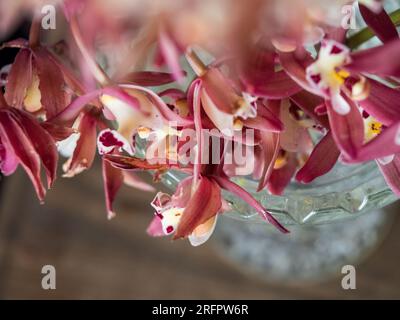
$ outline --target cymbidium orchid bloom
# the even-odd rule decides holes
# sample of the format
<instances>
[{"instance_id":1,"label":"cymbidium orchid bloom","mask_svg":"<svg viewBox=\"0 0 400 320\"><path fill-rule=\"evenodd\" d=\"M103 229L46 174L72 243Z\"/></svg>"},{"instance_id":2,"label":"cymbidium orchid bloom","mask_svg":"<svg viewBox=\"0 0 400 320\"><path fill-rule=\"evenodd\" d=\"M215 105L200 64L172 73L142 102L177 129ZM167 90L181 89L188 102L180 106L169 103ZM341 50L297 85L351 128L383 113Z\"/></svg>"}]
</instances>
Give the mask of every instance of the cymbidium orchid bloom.
<instances>
[{"instance_id":1,"label":"cymbidium orchid bloom","mask_svg":"<svg viewBox=\"0 0 400 320\"><path fill-rule=\"evenodd\" d=\"M7 76L5 86L5 99L9 105L20 109L22 108L29 112L41 114L48 119L53 117L64 109L68 103L70 98L70 93L67 88L67 83L66 76L53 55L48 48L40 45L39 40L39 35L40 21L34 20L31 27L29 42L23 39L19 39L3 44L2 48L19 48L20 50L16 56Z\"/></svg>"},{"instance_id":2,"label":"cymbidium orchid bloom","mask_svg":"<svg viewBox=\"0 0 400 320\"><path fill-rule=\"evenodd\" d=\"M123 184L151 192L156 189L139 178L137 171L149 171L157 183L168 170L177 170L185 176L172 194L158 193L152 203L154 210L148 232L151 236L170 236L174 239L187 238L196 247L210 238L220 215L232 208L223 198L223 189L245 201L265 220L282 232L289 232L259 202L236 182L242 179L252 179L258 182L258 192L282 195L293 179L300 183L309 183L329 172L338 161L349 164L375 160L391 189L400 196L400 39L396 28L400 23L399 10L389 13L385 11L384 1L374 0L346 1L284 0L233 2L228 0L176 1L167 4L163 1L135 1L61 0L58 8L64 11L68 37L59 28L60 44L50 47L39 41L40 17L35 12L29 40L17 39L0 46L20 49L13 64L0 69L0 170L5 175L12 174L20 164L30 177L41 202L46 192L40 177L41 166L45 169L49 188L55 179L58 155L57 148L68 158L63 167L65 177L72 177L91 168L97 153L101 157L107 218L115 217L114 200ZM358 5L361 16L368 27L351 35L341 25L342 5ZM12 17L16 7L27 10L42 1L31 0L23 4L17 1L8 11ZM360 46L375 35L379 39L375 47ZM0 34L5 32L10 21L0 19Z\"/></svg>"},{"instance_id":3,"label":"cymbidium orchid bloom","mask_svg":"<svg viewBox=\"0 0 400 320\"><path fill-rule=\"evenodd\" d=\"M46 189L41 179L41 165L45 169L47 180L47 187L49 188L53 185L56 175L58 155L54 140L51 136L39 123L34 116L22 110L8 106L1 92L0 93L0 167L1 173L7 176L13 173L20 164L23 167L34 185L39 200L43 203L46 192Z\"/></svg>"}]
</instances>

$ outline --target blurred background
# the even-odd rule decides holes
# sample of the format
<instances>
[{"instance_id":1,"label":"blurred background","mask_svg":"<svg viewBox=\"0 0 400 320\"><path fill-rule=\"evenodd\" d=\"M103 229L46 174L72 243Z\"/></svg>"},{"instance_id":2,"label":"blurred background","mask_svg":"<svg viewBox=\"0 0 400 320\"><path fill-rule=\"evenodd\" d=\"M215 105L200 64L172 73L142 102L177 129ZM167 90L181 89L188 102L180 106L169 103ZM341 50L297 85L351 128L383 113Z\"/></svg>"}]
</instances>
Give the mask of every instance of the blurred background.
<instances>
[{"instance_id":1,"label":"blurred background","mask_svg":"<svg viewBox=\"0 0 400 320\"><path fill-rule=\"evenodd\" d=\"M45 299L229 299L295 299L329 298L348 299L360 298L400 299L400 207L396 204L386 209L386 214L393 216L393 223L385 240L374 253L357 267L357 290L344 290L341 285L341 270L337 270L337 277L323 283L288 286L282 283L267 283L255 276L250 276L218 254L211 241L198 248L191 247L188 241L171 241L164 239L154 239L147 236L145 230L152 217L152 210L149 204L154 195L123 187L116 204L118 216L110 222L106 218L100 165L97 161L91 170L83 173L72 180L59 178L54 187L48 194L45 205L39 204L29 180L21 168L12 177L2 178L0 184L0 299L24 298ZM53 265L56 269L56 290L43 290L41 286L42 275L41 270L44 265ZM0 67L12 62L16 51L7 49L0 52ZM11 38L25 36L30 25L24 22Z\"/></svg>"}]
</instances>

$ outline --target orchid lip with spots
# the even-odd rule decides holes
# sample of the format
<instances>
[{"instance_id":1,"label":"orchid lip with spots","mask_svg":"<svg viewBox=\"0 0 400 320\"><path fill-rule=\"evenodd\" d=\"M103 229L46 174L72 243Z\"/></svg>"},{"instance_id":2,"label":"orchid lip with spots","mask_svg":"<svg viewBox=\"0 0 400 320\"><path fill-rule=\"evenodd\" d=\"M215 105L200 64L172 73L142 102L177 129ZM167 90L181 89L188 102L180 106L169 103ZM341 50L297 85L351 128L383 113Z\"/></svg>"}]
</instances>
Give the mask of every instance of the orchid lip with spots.
<instances>
[{"instance_id":1,"label":"orchid lip with spots","mask_svg":"<svg viewBox=\"0 0 400 320\"><path fill-rule=\"evenodd\" d=\"M42 30L36 11L40 1L30 0L20 9L32 15L32 24L28 39L15 39L0 45L0 50L18 49L14 62L0 69L0 169L3 176L11 175L20 166L27 174L41 203L56 179L59 154L67 159L62 166L63 176L71 178L91 168L97 156L101 159L107 218L117 217L114 202L122 185L156 193L149 215L148 235L188 239L193 246L201 245L211 237L217 223L224 223L219 217L233 209L223 195L228 193L245 202L266 222L284 234L290 231L247 190L241 186L240 180L255 181L259 194L281 196L292 182L307 184L328 173L339 162L349 165L375 161L391 190L400 197L400 40L397 28L400 24L400 9L387 13L384 1L374 0L354 1L367 27L355 33L344 29L326 16L323 11L339 10L341 1L330 1L323 5L307 1L236 1L180 1L167 6L158 1L135 0L132 6L118 0L112 7L100 1L60 0L59 13L64 16L66 30L58 30L60 42L52 45L50 31ZM147 171L157 183L171 170L178 171L185 177L170 194L156 192L156 187L142 179L138 172ZM0 22L0 34L10 34L15 11L6 11L7 20ZM300 13L290 20L274 13L288 9ZM42 181L42 170L48 183Z\"/></svg>"}]
</instances>

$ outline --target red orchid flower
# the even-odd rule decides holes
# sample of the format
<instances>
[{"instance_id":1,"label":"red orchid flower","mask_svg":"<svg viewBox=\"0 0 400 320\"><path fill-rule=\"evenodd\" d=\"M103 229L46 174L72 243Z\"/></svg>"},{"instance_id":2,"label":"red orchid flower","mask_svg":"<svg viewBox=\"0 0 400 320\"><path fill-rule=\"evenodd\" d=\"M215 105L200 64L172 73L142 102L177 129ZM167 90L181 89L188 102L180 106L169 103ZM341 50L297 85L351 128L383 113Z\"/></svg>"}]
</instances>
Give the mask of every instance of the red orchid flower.
<instances>
[{"instance_id":1,"label":"red orchid flower","mask_svg":"<svg viewBox=\"0 0 400 320\"><path fill-rule=\"evenodd\" d=\"M65 108L69 100L69 93L64 73L53 54L45 47L39 44L39 21L34 20L32 24L29 41L19 39L3 44L1 48L11 47L20 49L10 69L6 80L5 89L5 99L9 105L19 109L23 109L29 112L36 113L43 113L48 120L53 117Z\"/></svg>"},{"instance_id":2,"label":"red orchid flower","mask_svg":"<svg viewBox=\"0 0 400 320\"><path fill-rule=\"evenodd\" d=\"M56 175L58 155L54 140L51 136L39 123L36 118L24 111L9 106L0 91L0 138L1 162L0 166L1 172L5 175L9 175L13 173L20 164L23 167L34 185L39 200L43 203L46 192L46 189L43 184L41 178L41 164L45 170L47 179L47 187L49 188L53 185Z\"/></svg>"}]
</instances>

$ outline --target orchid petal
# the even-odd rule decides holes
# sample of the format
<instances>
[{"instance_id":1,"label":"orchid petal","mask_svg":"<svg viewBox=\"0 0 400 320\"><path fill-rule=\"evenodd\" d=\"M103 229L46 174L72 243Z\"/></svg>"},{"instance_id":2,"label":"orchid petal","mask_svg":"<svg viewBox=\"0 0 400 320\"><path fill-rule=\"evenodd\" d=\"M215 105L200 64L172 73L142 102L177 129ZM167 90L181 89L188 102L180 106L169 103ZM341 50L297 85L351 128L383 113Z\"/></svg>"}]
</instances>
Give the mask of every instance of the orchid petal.
<instances>
[{"instance_id":1,"label":"orchid petal","mask_svg":"<svg viewBox=\"0 0 400 320\"><path fill-rule=\"evenodd\" d=\"M279 71L274 73L264 80L263 82L248 89L250 93L254 95L271 99L281 99L286 98L301 91L302 87L297 84L285 71Z\"/></svg>"},{"instance_id":2,"label":"orchid petal","mask_svg":"<svg viewBox=\"0 0 400 320\"><path fill-rule=\"evenodd\" d=\"M362 16L367 25L371 28L380 40L385 43L395 39L399 37L396 27L392 21L390 17L383 8L379 13L374 12L370 9L364 5L359 4L359 8Z\"/></svg>"},{"instance_id":3,"label":"orchid petal","mask_svg":"<svg viewBox=\"0 0 400 320\"><path fill-rule=\"evenodd\" d=\"M284 130L280 133L280 146L285 150L291 152L307 152L312 147L312 143L308 129L300 125L299 121L295 120L290 111L290 103L286 100L281 103L281 112L280 116L284 126Z\"/></svg>"},{"instance_id":4,"label":"orchid petal","mask_svg":"<svg viewBox=\"0 0 400 320\"><path fill-rule=\"evenodd\" d=\"M66 177L72 177L91 167L95 157L96 151L96 135L97 119L89 112L82 114L78 130L80 134L77 144L72 157L64 164L63 169L65 173L63 176Z\"/></svg>"},{"instance_id":5,"label":"orchid petal","mask_svg":"<svg viewBox=\"0 0 400 320\"><path fill-rule=\"evenodd\" d=\"M400 196L400 158L399 154L397 154L392 161L386 164L383 164L378 161L377 162L379 168L381 172L384 177L386 182L393 192L398 196Z\"/></svg>"},{"instance_id":6,"label":"orchid petal","mask_svg":"<svg viewBox=\"0 0 400 320\"><path fill-rule=\"evenodd\" d=\"M7 137L3 136L2 134L1 127L0 129L0 142L0 170L3 175L8 176L14 173L17 168L19 164L19 160L16 156L14 152L11 144Z\"/></svg>"},{"instance_id":7,"label":"orchid petal","mask_svg":"<svg viewBox=\"0 0 400 320\"><path fill-rule=\"evenodd\" d=\"M205 223L217 214L221 208L222 203L221 200L221 190L216 182L206 177L202 177L198 183L195 191L192 195L186 206L173 239L177 239L189 236L199 226Z\"/></svg>"},{"instance_id":8,"label":"orchid petal","mask_svg":"<svg viewBox=\"0 0 400 320\"><path fill-rule=\"evenodd\" d=\"M377 120L385 125L390 125L395 122L400 121L400 90L391 88L379 82L372 79L368 79L370 90L368 97L366 99L359 101L360 106Z\"/></svg>"},{"instance_id":9,"label":"orchid petal","mask_svg":"<svg viewBox=\"0 0 400 320\"><path fill-rule=\"evenodd\" d=\"M58 154L56 146L54 141L50 134L44 129L41 126L33 116L26 112L22 111L12 110L11 111L20 124L21 128L24 128L26 135L30 140L32 145L36 151L39 156L44 168L46 172L47 180L48 184L48 188L50 188L56 178L58 158Z\"/></svg>"},{"instance_id":10,"label":"orchid petal","mask_svg":"<svg viewBox=\"0 0 400 320\"><path fill-rule=\"evenodd\" d=\"M56 64L49 58L49 54L46 49L38 48L34 52L34 61L36 66L39 79L39 87L41 94L41 103L46 112L47 119L50 119L65 109L67 102L64 87L65 82L62 73Z\"/></svg>"},{"instance_id":11,"label":"orchid petal","mask_svg":"<svg viewBox=\"0 0 400 320\"><path fill-rule=\"evenodd\" d=\"M128 84L121 84L120 87L124 88L137 90L142 93L146 95L154 105L154 106L158 111L166 120L171 121L176 121L178 125L182 125L183 126L188 125L192 125L193 121L190 119L184 118L180 116L169 108L163 100L156 94L151 90L139 86Z\"/></svg>"},{"instance_id":12,"label":"orchid petal","mask_svg":"<svg viewBox=\"0 0 400 320\"><path fill-rule=\"evenodd\" d=\"M146 231L148 235L152 236L153 237L160 237L165 236L165 235L161 221L161 219L157 216L155 216L152 220Z\"/></svg>"},{"instance_id":13,"label":"orchid petal","mask_svg":"<svg viewBox=\"0 0 400 320\"><path fill-rule=\"evenodd\" d=\"M108 215L107 214L108 219L112 219L115 215L113 208L113 203L117 193L122 185L123 181L123 176L121 170L114 167L106 160L102 159L102 168L104 188L106 205L107 209Z\"/></svg>"},{"instance_id":14,"label":"orchid petal","mask_svg":"<svg viewBox=\"0 0 400 320\"><path fill-rule=\"evenodd\" d=\"M328 172L333 168L337 161L340 155L340 151L336 147L334 140L330 131L319 141L319 143L315 147L304 166L297 172L296 176L296 180L300 182L307 183L311 182L318 177L322 176Z\"/></svg>"},{"instance_id":15,"label":"orchid petal","mask_svg":"<svg viewBox=\"0 0 400 320\"><path fill-rule=\"evenodd\" d=\"M150 184L146 182L137 176L134 172L126 171L122 171L122 172L124 179L124 184L130 187L147 192L154 192L155 188Z\"/></svg>"},{"instance_id":16,"label":"orchid petal","mask_svg":"<svg viewBox=\"0 0 400 320\"><path fill-rule=\"evenodd\" d=\"M310 85L306 75L306 69L313 61L311 57L306 53L301 55L294 52L287 53L279 52L279 59L281 64L283 68L290 77L300 86L309 92L314 94L319 95L318 91Z\"/></svg>"},{"instance_id":17,"label":"orchid petal","mask_svg":"<svg viewBox=\"0 0 400 320\"><path fill-rule=\"evenodd\" d=\"M32 81L32 52L28 49L21 49L18 53L15 59L8 76L7 81L5 88L5 93L4 97L9 105L18 108L22 108L26 93Z\"/></svg>"},{"instance_id":18,"label":"orchid petal","mask_svg":"<svg viewBox=\"0 0 400 320\"><path fill-rule=\"evenodd\" d=\"M47 131L52 137L55 141L61 141L67 139L72 134L76 131L72 128L67 127L60 125L55 124L47 121L40 123L41 127Z\"/></svg>"},{"instance_id":19,"label":"orchid petal","mask_svg":"<svg viewBox=\"0 0 400 320\"><path fill-rule=\"evenodd\" d=\"M40 173L40 158L30 140L17 122L13 118L9 112L0 112L0 135L3 141L7 139L7 145L11 145L15 154L18 158L21 164L31 180L33 184L39 199L43 203L46 191L41 180Z\"/></svg>"},{"instance_id":20,"label":"orchid petal","mask_svg":"<svg viewBox=\"0 0 400 320\"><path fill-rule=\"evenodd\" d=\"M195 125L196 135L197 146L196 153L196 158L194 166L193 185L196 186L200 178L200 174L202 161L201 161L203 154L204 137L202 133L201 105L201 98L200 94L202 86L202 82L198 82L194 88L193 99L194 124Z\"/></svg>"},{"instance_id":21,"label":"orchid petal","mask_svg":"<svg viewBox=\"0 0 400 320\"><path fill-rule=\"evenodd\" d=\"M317 107L324 103L324 100L320 97L304 91L290 97L290 100L293 102L311 118L316 122L326 128L329 128L329 121L327 115L318 115L315 111Z\"/></svg>"},{"instance_id":22,"label":"orchid petal","mask_svg":"<svg viewBox=\"0 0 400 320\"><path fill-rule=\"evenodd\" d=\"M261 144L263 151L263 170L259 182L258 186L257 191L260 191L265 188L272 172L275 162L278 157L280 148L280 134L266 134L262 136L262 140Z\"/></svg>"},{"instance_id":23,"label":"orchid petal","mask_svg":"<svg viewBox=\"0 0 400 320\"><path fill-rule=\"evenodd\" d=\"M26 48L29 46L29 41L23 38L18 38L4 43L0 46L0 50L4 49L5 48L17 48L21 49Z\"/></svg>"},{"instance_id":24,"label":"orchid petal","mask_svg":"<svg viewBox=\"0 0 400 320\"><path fill-rule=\"evenodd\" d=\"M212 178L218 183L220 187L230 192L236 196L240 198L247 203L252 207L260 214L261 218L267 221L274 226L283 233L289 233L289 231L282 225L262 206L252 195L242 188L228 179L224 177L213 176Z\"/></svg>"},{"instance_id":25,"label":"orchid petal","mask_svg":"<svg viewBox=\"0 0 400 320\"><path fill-rule=\"evenodd\" d=\"M298 164L296 157L296 155L292 153L288 153L287 157L287 161L285 165L278 169L274 169L272 173L268 182L267 187L271 194L276 195L282 195L285 189L289 184L296 171Z\"/></svg>"},{"instance_id":26,"label":"orchid petal","mask_svg":"<svg viewBox=\"0 0 400 320\"><path fill-rule=\"evenodd\" d=\"M205 243L211 236L215 229L218 215L216 215L204 223L195 228L191 235L190 233L188 238L192 246L196 247L201 245Z\"/></svg>"},{"instance_id":27,"label":"orchid petal","mask_svg":"<svg viewBox=\"0 0 400 320\"><path fill-rule=\"evenodd\" d=\"M250 118L243 120L243 124L247 127L256 129L262 131L279 132L283 131L284 127L283 123L281 121L278 116L271 111L267 106L261 103L257 103L257 116L254 118Z\"/></svg>"},{"instance_id":28,"label":"orchid petal","mask_svg":"<svg viewBox=\"0 0 400 320\"><path fill-rule=\"evenodd\" d=\"M135 71L124 76L119 82L133 83L135 85L151 87L165 85L174 82L176 79L174 74L162 72L142 71ZM184 70L179 72L184 76L187 74Z\"/></svg>"},{"instance_id":29,"label":"orchid petal","mask_svg":"<svg viewBox=\"0 0 400 320\"><path fill-rule=\"evenodd\" d=\"M102 90L100 89L101 90L96 90L83 95L77 98L73 101L62 111L54 117L48 121L50 121L56 123L67 122L75 119L79 114L85 106L97 98L102 94Z\"/></svg>"},{"instance_id":30,"label":"orchid petal","mask_svg":"<svg viewBox=\"0 0 400 320\"><path fill-rule=\"evenodd\" d=\"M133 157L129 157L117 155L104 155L104 159L110 162L114 167L127 170L144 170L142 169L151 170L164 170L168 169L172 166L160 163L150 163L146 160Z\"/></svg>"},{"instance_id":31,"label":"orchid petal","mask_svg":"<svg viewBox=\"0 0 400 320\"><path fill-rule=\"evenodd\" d=\"M400 61L399 57L400 47L400 40L394 40L389 42L388 42L383 45L375 47L369 49L361 50L351 54L351 62L344 67L351 72L369 73L377 75L386 76L400 76ZM373 62L377 62L378 61L383 61L386 63L370 63Z\"/></svg>"},{"instance_id":32,"label":"orchid petal","mask_svg":"<svg viewBox=\"0 0 400 320\"><path fill-rule=\"evenodd\" d=\"M347 156L351 158L355 156L362 145L364 140L364 124L363 119L357 106L350 100L345 100L349 104L350 110L346 115L342 115L336 112L329 101L326 101L329 120L332 132L333 137L337 145L342 152Z\"/></svg>"},{"instance_id":33,"label":"orchid petal","mask_svg":"<svg viewBox=\"0 0 400 320\"><path fill-rule=\"evenodd\" d=\"M180 66L179 60L181 55L179 50L171 37L165 31L161 31L159 35L159 40L160 50L167 65L168 65L177 81L181 81L185 75Z\"/></svg>"},{"instance_id":34,"label":"orchid petal","mask_svg":"<svg viewBox=\"0 0 400 320\"><path fill-rule=\"evenodd\" d=\"M349 159L346 159L347 162L360 162L383 158L395 154L400 153L400 122L396 122L389 127L384 129L379 135L369 142L360 148L355 156Z\"/></svg>"},{"instance_id":35,"label":"orchid petal","mask_svg":"<svg viewBox=\"0 0 400 320\"><path fill-rule=\"evenodd\" d=\"M201 100L203 108L205 112L209 118L219 130L228 136L233 136L234 119L234 115L221 110L217 106L208 94L208 93L202 90L201 95Z\"/></svg>"}]
</instances>

